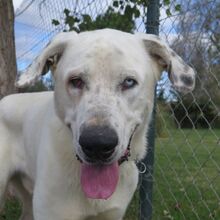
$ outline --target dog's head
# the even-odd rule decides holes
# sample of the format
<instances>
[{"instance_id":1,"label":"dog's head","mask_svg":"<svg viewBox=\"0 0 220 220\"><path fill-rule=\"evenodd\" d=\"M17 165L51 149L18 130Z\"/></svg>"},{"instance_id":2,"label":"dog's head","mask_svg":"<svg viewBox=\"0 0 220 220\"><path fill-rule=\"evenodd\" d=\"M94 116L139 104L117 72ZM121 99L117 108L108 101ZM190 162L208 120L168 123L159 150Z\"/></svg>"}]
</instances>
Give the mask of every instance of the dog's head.
<instances>
[{"instance_id":1,"label":"dog's head","mask_svg":"<svg viewBox=\"0 0 220 220\"><path fill-rule=\"evenodd\" d=\"M168 71L170 78L175 88L184 91L193 90L195 82L195 74L191 67L185 64L181 58L163 42L157 36L144 34L137 34L135 35L114 30L106 29L78 34L72 32L59 34L45 49L42 53L33 63L17 82L17 86L23 86L34 82L40 75L45 73L50 68L52 69L55 81L55 90L54 97L57 114L64 123L70 127L73 135L73 147L75 152L78 156L82 163L82 184L88 196L95 198L108 198L113 191L118 179L118 165L123 159L127 159L129 153L131 153L131 159L141 160L144 156L146 151L146 134L153 107L155 85L163 70ZM107 179L109 192L105 189L97 193L92 192L91 186L88 186L87 179L95 174L99 169L100 179ZM100 180L96 180L95 184L102 185Z\"/></svg>"}]
</instances>

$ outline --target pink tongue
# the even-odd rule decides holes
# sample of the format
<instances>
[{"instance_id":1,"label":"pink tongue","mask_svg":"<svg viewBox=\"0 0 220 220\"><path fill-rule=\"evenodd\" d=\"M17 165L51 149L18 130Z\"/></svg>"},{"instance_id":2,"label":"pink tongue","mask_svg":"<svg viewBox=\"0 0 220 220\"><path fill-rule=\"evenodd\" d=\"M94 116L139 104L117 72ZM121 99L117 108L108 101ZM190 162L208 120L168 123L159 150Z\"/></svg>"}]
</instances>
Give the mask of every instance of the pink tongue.
<instances>
[{"instance_id":1,"label":"pink tongue","mask_svg":"<svg viewBox=\"0 0 220 220\"><path fill-rule=\"evenodd\" d=\"M81 166L81 185L83 190L85 194L88 198L99 199L107 199L112 195L116 188L118 182L119 174L119 169L118 162L116 162L110 165L88 165L83 163Z\"/></svg>"}]
</instances>

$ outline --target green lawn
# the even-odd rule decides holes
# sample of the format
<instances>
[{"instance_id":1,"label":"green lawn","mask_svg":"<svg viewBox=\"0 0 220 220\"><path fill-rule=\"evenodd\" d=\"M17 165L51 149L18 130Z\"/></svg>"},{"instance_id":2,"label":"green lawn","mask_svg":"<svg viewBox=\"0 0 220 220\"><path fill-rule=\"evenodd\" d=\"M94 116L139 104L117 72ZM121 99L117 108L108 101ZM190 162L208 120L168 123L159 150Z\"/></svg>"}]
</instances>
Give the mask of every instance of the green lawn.
<instances>
[{"instance_id":1,"label":"green lawn","mask_svg":"<svg viewBox=\"0 0 220 220\"><path fill-rule=\"evenodd\" d=\"M153 202L154 210L154 220L170 219L179 220L185 219L190 220L199 219L203 220L210 219L220 220L220 130L173 130L168 139L158 139L156 144L155 165L155 177L154 198Z\"/></svg>"},{"instance_id":2,"label":"green lawn","mask_svg":"<svg viewBox=\"0 0 220 220\"><path fill-rule=\"evenodd\" d=\"M167 131L168 136L165 138L157 138L156 142L155 157L154 182L153 199L153 220L164 220L168 219L173 220L210 220L220 220L220 130L183 130L173 129ZM134 206L138 206L138 198L133 201L131 205L132 209L129 211L125 220L137 220L137 212L134 213Z\"/></svg>"},{"instance_id":3,"label":"green lawn","mask_svg":"<svg viewBox=\"0 0 220 220\"><path fill-rule=\"evenodd\" d=\"M157 138L155 152L154 190L153 195L153 220L198 220L196 219L205 220L220 220L220 130L185 130L171 129L166 132L166 136L162 138ZM19 213L19 208L14 201L9 201L6 206L6 211L3 216L0 216L0 220L6 219L9 220L16 220ZM128 210L125 220L137 220L139 201L137 192Z\"/></svg>"},{"instance_id":4,"label":"green lawn","mask_svg":"<svg viewBox=\"0 0 220 220\"><path fill-rule=\"evenodd\" d=\"M21 207L20 203L16 200L12 198L8 198L3 211L0 215L0 220L18 220L21 212Z\"/></svg>"}]
</instances>

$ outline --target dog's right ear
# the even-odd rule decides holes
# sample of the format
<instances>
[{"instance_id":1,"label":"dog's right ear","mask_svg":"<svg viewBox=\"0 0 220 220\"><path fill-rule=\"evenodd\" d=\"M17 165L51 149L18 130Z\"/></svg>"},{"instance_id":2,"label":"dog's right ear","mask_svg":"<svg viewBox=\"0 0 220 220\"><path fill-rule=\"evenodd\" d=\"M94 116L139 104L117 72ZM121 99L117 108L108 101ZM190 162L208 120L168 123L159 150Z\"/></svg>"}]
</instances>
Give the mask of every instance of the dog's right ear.
<instances>
[{"instance_id":1,"label":"dog's right ear","mask_svg":"<svg viewBox=\"0 0 220 220\"><path fill-rule=\"evenodd\" d=\"M16 87L21 88L27 85L33 84L37 80L39 76L43 75L48 72L49 68L53 70L53 68L57 63L62 54L66 47L69 41L74 39L77 35L77 33L73 31L71 32L66 32L60 33L55 37L53 39L42 52L33 62L25 71L25 72L20 74L19 78L15 84Z\"/></svg>"},{"instance_id":2,"label":"dog's right ear","mask_svg":"<svg viewBox=\"0 0 220 220\"><path fill-rule=\"evenodd\" d=\"M193 90L195 86L195 78L196 74L193 68L192 68L183 61L181 57L180 57L161 39L158 36L149 34L137 33L136 35L142 40L144 47L147 52L153 59L158 65L160 69L160 73L163 71L167 71L170 79L175 89L179 91L184 93L189 92ZM156 75L156 78L159 79L159 75Z\"/></svg>"}]
</instances>

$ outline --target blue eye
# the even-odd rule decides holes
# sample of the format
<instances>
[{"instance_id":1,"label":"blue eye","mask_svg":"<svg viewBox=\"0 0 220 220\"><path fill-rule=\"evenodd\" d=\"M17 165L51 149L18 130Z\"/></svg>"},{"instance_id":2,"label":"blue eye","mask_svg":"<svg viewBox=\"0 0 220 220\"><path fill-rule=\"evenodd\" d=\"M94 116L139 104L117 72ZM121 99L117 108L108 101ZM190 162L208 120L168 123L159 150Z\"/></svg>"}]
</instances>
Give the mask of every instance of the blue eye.
<instances>
[{"instance_id":1,"label":"blue eye","mask_svg":"<svg viewBox=\"0 0 220 220\"><path fill-rule=\"evenodd\" d=\"M134 87L138 84L137 81L132 78L127 78L121 83L121 87L122 91L133 88Z\"/></svg>"}]
</instances>

